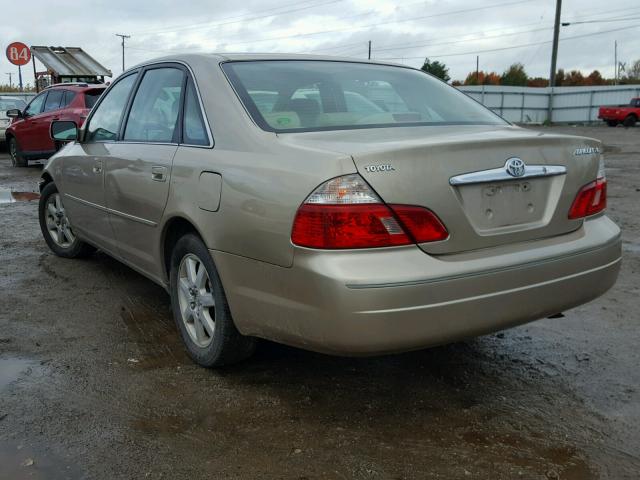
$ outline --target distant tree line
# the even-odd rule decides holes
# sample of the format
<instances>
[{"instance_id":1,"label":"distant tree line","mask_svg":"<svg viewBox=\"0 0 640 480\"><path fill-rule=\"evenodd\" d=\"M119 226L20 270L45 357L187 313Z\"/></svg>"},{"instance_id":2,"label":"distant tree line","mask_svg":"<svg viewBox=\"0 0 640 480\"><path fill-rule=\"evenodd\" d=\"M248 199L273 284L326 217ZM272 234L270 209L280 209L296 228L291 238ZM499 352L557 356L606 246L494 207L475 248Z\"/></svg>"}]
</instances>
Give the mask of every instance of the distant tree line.
<instances>
[{"instance_id":1,"label":"distant tree line","mask_svg":"<svg viewBox=\"0 0 640 480\"><path fill-rule=\"evenodd\" d=\"M515 86L546 87L550 84L548 78L538 77L528 77L523 64L515 63L501 74L496 72L476 71L469 72L464 81L453 80L452 85L456 86L467 85L502 85ZM556 76L556 86L585 86L608 85L614 84L614 79L604 78L598 70L594 70L586 76L579 70L572 70L567 72L563 69L558 69ZM447 82L450 80L449 69L444 63L426 58L421 69ZM640 60L636 60L632 65L618 80L618 84L640 84Z\"/></svg>"},{"instance_id":2,"label":"distant tree line","mask_svg":"<svg viewBox=\"0 0 640 480\"><path fill-rule=\"evenodd\" d=\"M9 84L1 84L0 82L0 92L7 93L12 92L16 92L14 93L20 92L19 88L15 83L10 86ZM35 87L31 86L30 84L25 84L27 85L23 85L23 92L26 93L35 92Z\"/></svg>"}]
</instances>

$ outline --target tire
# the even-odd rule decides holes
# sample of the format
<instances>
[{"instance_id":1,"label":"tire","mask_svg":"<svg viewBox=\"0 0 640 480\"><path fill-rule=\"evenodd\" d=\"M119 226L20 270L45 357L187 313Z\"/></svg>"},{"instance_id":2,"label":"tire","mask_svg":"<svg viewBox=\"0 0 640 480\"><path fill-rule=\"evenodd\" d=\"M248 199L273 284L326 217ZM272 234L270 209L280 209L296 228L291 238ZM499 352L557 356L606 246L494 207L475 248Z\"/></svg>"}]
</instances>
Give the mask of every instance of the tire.
<instances>
[{"instance_id":1,"label":"tire","mask_svg":"<svg viewBox=\"0 0 640 480\"><path fill-rule=\"evenodd\" d=\"M8 148L11 159L12 167L27 167L28 165L27 161L20 153L17 141L14 136L8 137L7 144Z\"/></svg>"},{"instance_id":2,"label":"tire","mask_svg":"<svg viewBox=\"0 0 640 480\"><path fill-rule=\"evenodd\" d=\"M614 120L607 120L606 122L609 127L616 127L618 125L618 121Z\"/></svg>"},{"instance_id":3,"label":"tire","mask_svg":"<svg viewBox=\"0 0 640 480\"><path fill-rule=\"evenodd\" d=\"M629 127L633 127L637 121L637 117L636 117L633 115L629 115L624 119L623 123L624 127L629 128Z\"/></svg>"},{"instance_id":4,"label":"tire","mask_svg":"<svg viewBox=\"0 0 640 480\"><path fill-rule=\"evenodd\" d=\"M172 251L170 270L170 289L172 309L176 324L189 355L197 364L208 368L228 365L242 361L253 354L256 344L256 338L241 335L234 323L219 275L207 248L199 237L194 234L187 234L179 239Z\"/></svg>"},{"instance_id":5,"label":"tire","mask_svg":"<svg viewBox=\"0 0 640 480\"><path fill-rule=\"evenodd\" d=\"M44 239L51 250L58 256L66 258L78 258L85 257L91 254L95 251L94 247L82 241L73 233L64 209L61 196L59 193L55 184L51 182L44 187L41 193L39 204L39 222Z\"/></svg>"}]
</instances>

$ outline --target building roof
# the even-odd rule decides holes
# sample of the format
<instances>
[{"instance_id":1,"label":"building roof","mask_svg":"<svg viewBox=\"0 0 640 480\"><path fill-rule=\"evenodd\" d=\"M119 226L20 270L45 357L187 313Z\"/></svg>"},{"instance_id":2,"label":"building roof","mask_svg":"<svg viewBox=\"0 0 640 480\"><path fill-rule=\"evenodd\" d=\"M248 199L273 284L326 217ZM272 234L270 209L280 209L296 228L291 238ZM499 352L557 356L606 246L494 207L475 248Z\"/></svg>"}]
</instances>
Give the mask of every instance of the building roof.
<instances>
[{"instance_id":1,"label":"building roof","mask_svg":"<svg viewBox=\"0 0 640 480\"><path fill-rule=\"evenodd\" d=\"M112 72L98 62L92 57L79 47L59 47L31 46L31 52L36 58L45 65L47 69L52 71L58 76L72 76L76 77L89 76L112 76Z\"/></svg>"}]
</instances>

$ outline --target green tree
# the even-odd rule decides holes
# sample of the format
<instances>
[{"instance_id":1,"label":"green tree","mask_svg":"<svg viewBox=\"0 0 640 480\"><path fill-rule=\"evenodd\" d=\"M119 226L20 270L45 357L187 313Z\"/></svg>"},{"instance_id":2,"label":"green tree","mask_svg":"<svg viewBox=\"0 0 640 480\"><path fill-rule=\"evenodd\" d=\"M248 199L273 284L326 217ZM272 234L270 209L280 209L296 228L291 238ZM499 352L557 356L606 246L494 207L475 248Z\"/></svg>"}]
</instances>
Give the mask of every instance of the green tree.
<instances>
[{"instance_id":1,"label":"green tree","mask_svg":"<svg viewBox=\"0 0 640 480\"><path fill-rule=\"evenodd\" d=\"M430 61L429 58L426 58L422 67L421 68L422 70L435 76L441 79L446 82L450 81L449 70L444 63L437 61Z\"/></svg>"},{"instance_id":2,"label":"green tree","mask_svg":"<svg viewBox=\"0 0 640 480\"><path fill-rule=\"evenodd\" d=\"M558 69L558 70L555 77L555 86L561 86L564 84L565 78L565 73L563 69Z\"/></svg>"},{"instance_id":3,"label":"green tree","mask_svg":"<svg viewBox=\"0 0 640 480\"><path fill-rule=\"evenodd\" d=\"M501 76L501 85L520 86L526 86L528 78L523 65L520 63L515 63L510 66Z\"/></svg>"}]
</instances>

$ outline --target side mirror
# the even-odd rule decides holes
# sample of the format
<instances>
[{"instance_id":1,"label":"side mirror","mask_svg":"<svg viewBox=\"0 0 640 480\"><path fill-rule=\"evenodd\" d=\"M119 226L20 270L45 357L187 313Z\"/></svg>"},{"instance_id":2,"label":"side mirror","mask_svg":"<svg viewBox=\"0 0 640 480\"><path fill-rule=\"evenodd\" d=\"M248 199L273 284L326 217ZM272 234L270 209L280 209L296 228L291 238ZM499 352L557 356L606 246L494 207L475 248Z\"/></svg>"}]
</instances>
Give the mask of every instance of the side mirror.
<instances>
[{"instance_id":1,"label":"side mirror","mask_svg":"<svg viewBox=\"0 0 640 480\"><path fill-rule=\"evenodd\" d=\"M75 141L78 137L78 129L77 124L73 121L52 121L50 128L50 135L53 140L63 142Z\"/></svg>"},{"instance_id":2,"label":"side mirror","mask_svg":"<svg viewBox=\"0 0 640 480\"><path fill-rule=\"evenodd\" d=\"M19 109L10 109L5 112L6 116L12 118L19 118L23 117L22 111Z\"/></svg>"}]
</instances>

